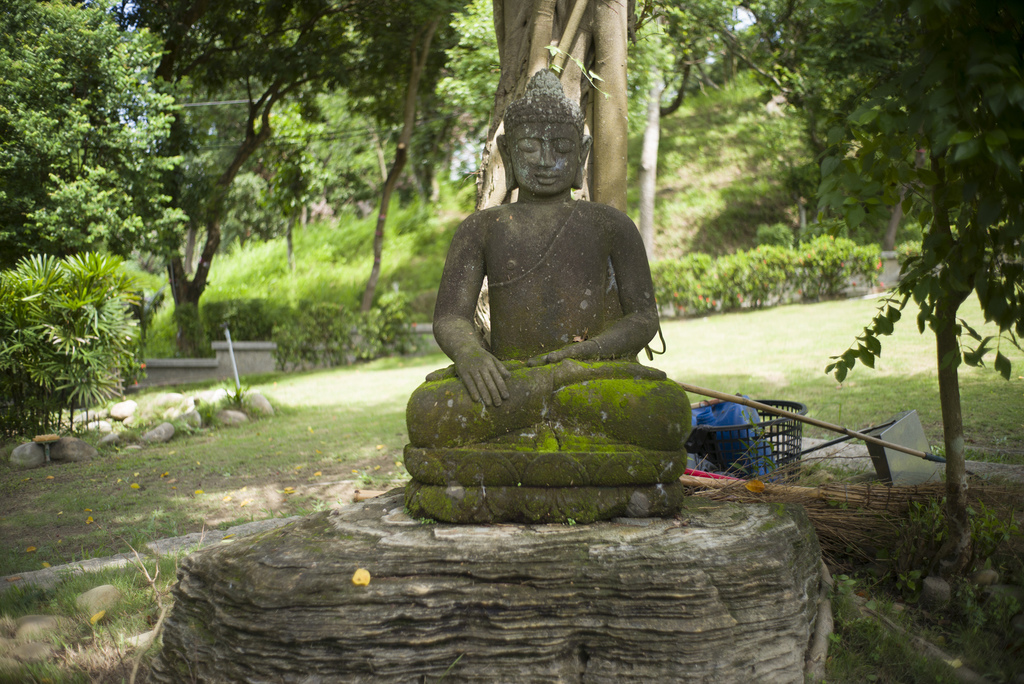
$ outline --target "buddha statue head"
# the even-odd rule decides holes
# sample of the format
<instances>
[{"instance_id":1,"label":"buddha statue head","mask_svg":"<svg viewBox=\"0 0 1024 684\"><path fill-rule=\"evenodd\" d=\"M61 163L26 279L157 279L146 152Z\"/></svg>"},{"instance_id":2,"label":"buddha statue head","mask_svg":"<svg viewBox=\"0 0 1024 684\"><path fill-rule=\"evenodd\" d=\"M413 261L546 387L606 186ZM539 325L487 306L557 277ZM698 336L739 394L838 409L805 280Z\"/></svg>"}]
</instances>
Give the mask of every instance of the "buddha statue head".
<instances>
[{"instance_id":1,"label":"buddha statue head","mask_svg":"<svg viewBox=\"0 0 1024 684\"><path fill-rule=\"evenodd\" d=\"M582 188L584 163L589 153L592 139L584 133L584 118L580 107L565 96L559 80L550 70L543 69L532 77L522 98L512 102L506 110L504 118L505 134L498 137L498 145L505 164L508 190L520 187L520 200L531 201L566 198L571 188Z\"/></svg>"}]
</instances>

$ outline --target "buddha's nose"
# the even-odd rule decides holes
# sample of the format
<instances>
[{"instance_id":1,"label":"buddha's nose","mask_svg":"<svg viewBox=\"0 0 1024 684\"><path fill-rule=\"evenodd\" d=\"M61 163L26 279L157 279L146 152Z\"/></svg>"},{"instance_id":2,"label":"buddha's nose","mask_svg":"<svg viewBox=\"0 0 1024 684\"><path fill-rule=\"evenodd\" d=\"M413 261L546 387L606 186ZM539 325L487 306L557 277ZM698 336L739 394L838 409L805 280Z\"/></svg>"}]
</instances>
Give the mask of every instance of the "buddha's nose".
<instances>
[{"instance_id":1,"label":"buddha's nose","mask_svg":"<svg viewBox=\"0 0 1024 684\"><path fill-rule=\"evenodd\" d=\"M553 147L550 143L543 142L541 146L540 164L547 167L554 166L556 158Z\"/></svg>"}]
</instances>

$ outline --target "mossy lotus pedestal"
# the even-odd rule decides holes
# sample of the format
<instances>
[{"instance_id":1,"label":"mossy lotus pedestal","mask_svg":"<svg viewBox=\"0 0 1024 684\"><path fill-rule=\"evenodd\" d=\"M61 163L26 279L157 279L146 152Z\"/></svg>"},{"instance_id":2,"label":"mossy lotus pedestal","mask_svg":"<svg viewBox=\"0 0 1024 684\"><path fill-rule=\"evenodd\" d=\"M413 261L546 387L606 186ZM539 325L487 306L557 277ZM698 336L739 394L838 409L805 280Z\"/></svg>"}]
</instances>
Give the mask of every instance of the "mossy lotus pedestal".
<instances>
[{"instance_id":1,"label":"mossy lotus pedestal","mask_svg":"<svg viewBox=\"0 0 1024 684\"><path fill-rule=\"evenodd\" d=\"M686 452L659 452L621 445L590 445L606 447L603 451L512 449L500 443L461 449L423 449L406 446L404 464L414 479L406 489L406 507L413 516L453 523L520 522L525 523L586 523L618 517L646 517L671 515L677 512L683 499L683 489L678 479L686 467Z\"/></svg>"},{"instance_id":2,"label":"mossy lotus pedestal","mask_svg":"<svg viewBox=\"0 0 1024 684\"><path fill-rule=\"evenodd\" d=\"M673 515L684 497L679 479L688 461L683 445L691 427L687 395L660 371L631 362L580 362L571 360L545 367L513 369L509 383L515 389L515 398L495 408L469 401L457 378L446 374L417 388L406 411L411 444L405 448L405 465L413 479L406 491L406 506L411 515L451 523L519 522L524 523L586 523L618 517L643 517ZM542 422L523 424L524 417L543 417Z\"/></svg>"},{"instance_id":3,"label":"mossy lotus pedestal","mask_svg":"<svg viewBox=\"0 0 1024 684\"><path fill-rule=\"evenodd\" d=\"M206 548L182 559L160 654L150 673L153 682L407 683L526 682L596 683L665 682L803 682L804 660L815 619L820 579L820 552L812 526L800 506L744 505L688 499L678 518L615 519L590 525L428 525L404 514L404 493L397 490L367 502L313 515L275 531ZM358 568L369 572L369 585L352 583Z\"/></svg>"}]
</instances>

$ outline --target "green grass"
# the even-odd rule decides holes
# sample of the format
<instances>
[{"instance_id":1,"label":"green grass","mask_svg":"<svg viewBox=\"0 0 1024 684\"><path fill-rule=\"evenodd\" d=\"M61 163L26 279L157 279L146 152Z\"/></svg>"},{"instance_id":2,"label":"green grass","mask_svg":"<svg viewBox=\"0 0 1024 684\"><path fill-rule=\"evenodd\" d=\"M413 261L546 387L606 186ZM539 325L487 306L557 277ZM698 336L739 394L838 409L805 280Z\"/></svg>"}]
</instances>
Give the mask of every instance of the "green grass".
<instances>
[{"instance_id":1,"label":"green grass","mask_svg":"<svg viewBox=\"0 0 1024 684\"><path fill-rule=\"evenodd\" d=\"M441 355L379 361L354 367L287 375L263 376L253 385L279 407L277 415L239 427L205 431L138 451L113 450L90 463L69 464L28 471L0 468L0 576L85 557L114 554L148 540L275 515L289 515L336 501L345 487L405 474L396 465L406 441L404 410L408 396L430 370L448 363ZM807 404L811 416L856 429L882 422L899 411L916 408L932 446L942 444L935 369L934 337L920 334L908 319L884 345L876 370L857 367L842 386L822 372L830 355L842 352L873 313L875 301L855 300L788 307L663 323L668 352L653 362L676 380L755 398L794 400ZM961 368L966 439L973 455L1024 465L1024 383L1019 376L1024 354L1004 348L1017 372L1009 383L988 369ZM979 325L981 316L973 306L964 308L972 324ZM826 436L823 431L808 428L808 436ZM283 494L285 487L294 487L295 494Z\"/></svg>"},{"instance_id":2,"label":"green grass","mask_svg":"<svg viewBox=\"0 0 1024 684\"><path fill-rule=\"evenodd\" d=\"M937 386L935 340L931 330L919 335L912 315L906 315L892 336L882 339L882 355L874 370L858 365L841 385L823 372L831 356L845 352L872 316L879 302L872 300L846 300L667 322L663 326L669 352L652 362L677 380L730 393L740 392L755 398L792 400L806 404L812 417L855 429L883 422L902 410L917 409L930 444L942 446L941 418ZM966 441L972 458L1024 464L1024 366L1024 354L1007 343L1001 349L1014 362L1014 374L1007 382L990 369L960 366L960 379ZM984 323L979 308L973 299L964 304L960 314L974 326ZM805 427L805 436L824 437L826 433L817 428ZM988 335L994 333L993 326L982 325Z\"/></svg>"}]
</instances>

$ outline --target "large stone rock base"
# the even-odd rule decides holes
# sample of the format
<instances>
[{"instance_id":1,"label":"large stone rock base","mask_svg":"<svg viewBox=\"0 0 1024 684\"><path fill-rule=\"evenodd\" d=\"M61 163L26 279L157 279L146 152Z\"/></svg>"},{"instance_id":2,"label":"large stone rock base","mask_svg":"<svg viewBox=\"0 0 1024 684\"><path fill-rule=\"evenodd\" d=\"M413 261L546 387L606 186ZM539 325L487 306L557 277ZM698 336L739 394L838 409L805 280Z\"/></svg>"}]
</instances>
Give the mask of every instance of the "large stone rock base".
<instances>
[{"instance_id":1,"label":"large stone rock base","mask_svg":"<svg viewBox=\"0 0 1024 684\"><path fill-rule=\"evenodd\" d=\"M818 595L820 550L812 527L800 507L689 501L678 517L670 519L620 519L588 525L532 525L456 526L418 523L403 512L403 491L396 490L368 502L315 515L263 535L203 549L182 560L161 654L150 675L155 682L227 681L304 683L569 682L800 682ZM368 586L355 586L352 573L362 568L372 577Z\"/></svg>"}]
</instances>

